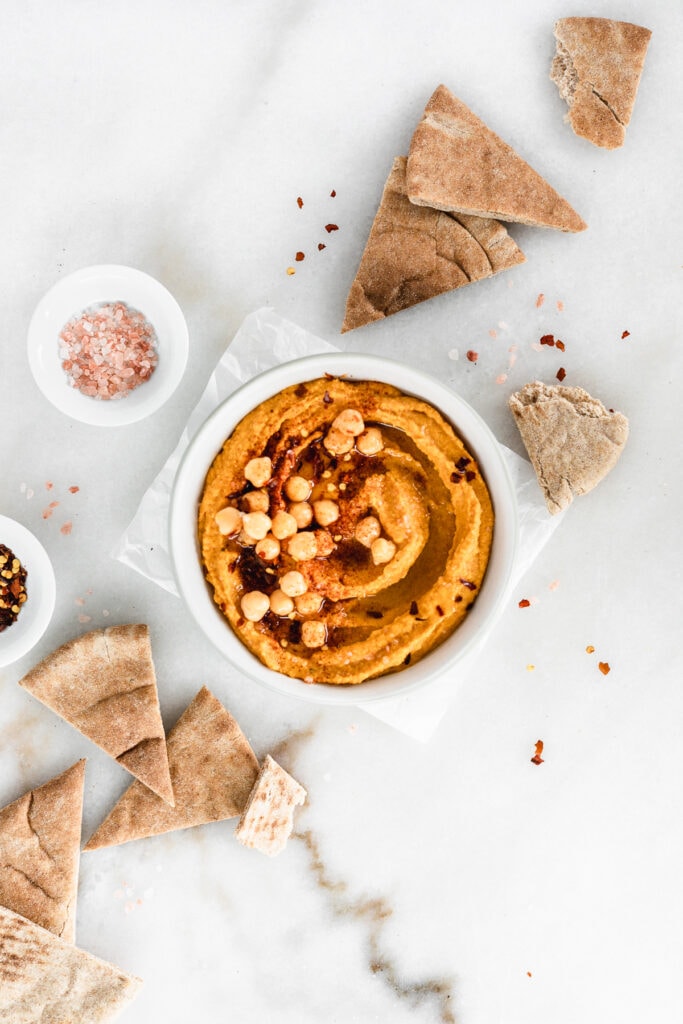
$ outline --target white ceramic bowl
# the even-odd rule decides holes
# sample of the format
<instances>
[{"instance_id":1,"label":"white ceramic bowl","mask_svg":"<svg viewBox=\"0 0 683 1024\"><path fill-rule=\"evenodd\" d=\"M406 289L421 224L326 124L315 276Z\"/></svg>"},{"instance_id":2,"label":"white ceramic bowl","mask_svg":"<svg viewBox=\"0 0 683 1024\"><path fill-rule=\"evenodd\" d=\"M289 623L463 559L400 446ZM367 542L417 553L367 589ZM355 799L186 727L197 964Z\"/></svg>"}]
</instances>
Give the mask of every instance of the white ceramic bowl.
<instances>
[{"instance_id":1,"label":"white ceramic bowl","mask_svg":"<svg viewBox=\"0 0 683 1024\"><path fill-rule=\"evenodd\" d=\"M442 676L446 671L456 673L459 661L485 640L505 600L517 547L518 524L515 493L497 441L484 421L464 400L436 380L404 364L358 353L334 353L303 358L281 365L252 379L221 404L201 427L186 450L176 476L171 501L169 539L177 585L193 617L213 644L235 665L252 678L281 693L323 704L356 704L406 694ZM431 403L449 420L477 460L492 496L495 518L493 545L488 569L477 600L464 622L450 637L423 659L399 672L355 685L307 684L268 669L241 643L217 608L203 574L198 547L196 524L198 503L210 464L239 421L260 403L288 386L323 376L326 372L351 378L385 382Z\"/></svg>"},{"instance_id":2,"label":"white ceramic bowl","mask_svg":"<svg viewBox=\"0 0 683 1024\"><path fill-rule=\"evenodd\" d=\"M28 331L28 357L33 376L42 392L60 411L87 424L107 426L132 424L151 414L169 399L181 381L187 362L189 343L187 325L179 305L163 285L142 271L125 266L103 265L84 268L62 279L45 294L34 311ZM158 364L148 380L120 399L100 400L82 394L70 385L59 356L59 333L68 320L94 304L121 301L142 313L155 329L158 342Z\"/></svg>"},{"instance_id":3,"label":"white ceramic bowl","mask_svg":"<svg viewBox=\"0 0 683 1024\"><path fill-rule=\"evenodd\" d=\"M0 543L11 549L27 571L26 587L27 599L14 623L0 633L0 667L8 665L27 654L43 635L51 619L54 610L56 591L54 572L49 558L44 548L31 532L21 524L0 514Z\"/></svg>"}]
</instances>

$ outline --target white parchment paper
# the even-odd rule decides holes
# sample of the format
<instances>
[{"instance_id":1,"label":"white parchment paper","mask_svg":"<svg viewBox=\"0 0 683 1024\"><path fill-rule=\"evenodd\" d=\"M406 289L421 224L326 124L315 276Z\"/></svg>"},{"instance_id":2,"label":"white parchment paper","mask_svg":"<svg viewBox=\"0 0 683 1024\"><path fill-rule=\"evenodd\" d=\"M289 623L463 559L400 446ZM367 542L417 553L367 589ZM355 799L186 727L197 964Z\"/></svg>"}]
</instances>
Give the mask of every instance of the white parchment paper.
<instances>
[{"instance_id":1,"label":"white parchment paper","mask_svg":"<svg viewBox=\"0 0 683 1024\"><path fill-rule=\"evenodd\" d=\"M289 360L315 354L338 351L335 347L280 316L270 308L255 311L246 318L218 363L175 448L162 469L143 496L135 515L111 555L178 597L168 544L168 518L170 499L176 472L184 451L198 429L217 406L237 388L257 374ZM501 445L517 494L520 529L519 550L513 573L512 585L526 572L563 518L563 513L549 516L531 464ZM426 742L453 701L457 688L447 672L444 677L412 695L385 699L362 705L362 710L415 738ZM463 682L476 660L476 650L458 665L458 682Z\"/></svg>"}]
</instances>

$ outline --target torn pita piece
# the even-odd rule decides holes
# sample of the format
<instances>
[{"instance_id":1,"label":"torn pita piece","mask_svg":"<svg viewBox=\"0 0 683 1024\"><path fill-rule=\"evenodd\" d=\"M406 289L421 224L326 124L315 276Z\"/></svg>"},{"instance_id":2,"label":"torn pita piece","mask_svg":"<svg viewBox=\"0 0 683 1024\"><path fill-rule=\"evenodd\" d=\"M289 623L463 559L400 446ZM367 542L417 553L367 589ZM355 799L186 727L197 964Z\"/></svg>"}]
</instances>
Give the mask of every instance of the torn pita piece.
<instances>
[{"instance_id":1,"label":"torn pita piece","mask_svg":"<svg viewBox=\"0 0 683 1024\"><path fill-rule=\"evenodd\" d=\"M168 757L176 800L175 807L171 808L138 781L132 784L83 848L91 850L125 843L134 840L237 816L243 811L258 773L258 761L236 721L205 686L199 692L168 735Z\"/></svg>"},{"instance_id":2,"label":"torn pita piece","mask_svg":"<svg viewBox=\"0 0 683 1024\"><path fill-rule=\"evenodd\" d=\"M628 437L628 421L623 414L609 410L580 387L549 386L534 380L510 397L509 404L544 494L548 509L552 515L567 507L575 497L587 493L601 481L618 461Z\"/></svg>"},{"instance_id":3,"label":"torn pita piece","mask_svg":"<svg viewBox=\"0 0 683 1024\"><path fill-rule=\"evenodd\" d=\"M411 141L407 167L407 193L411 202L437 209L570 232L583 231L587 225L565 199L561 196L508 145L490 129L462 102L441 84L432 95Z\"/></svg>"},{"instance_id":4,"label":"torn pita piece","mask_svg":"<svg viewBox=\"0 0 683 1024\"><path fill-rule=\"evenodd\" d=\"M651 35L651 30L631 23L591 17L569 17L555 23L556 54L553 60L550 77L557 85L561 96L570 107L566 118L576 134L603 148L613 149L623 145L625 130L630 121Z\"/></svg>"},{"instance_id":5,"label":"torn pita piece","mask_svg":"<svg viewBox=\"0 0 683 1024\"><path fill-rule=\"evenodd\" d=\"M271 757L267 754L234 835L243 845L257 850L269 856L274 856L282 852L292 832L295 806L303 804L306 798L306 790Z\"/></svg>"},{"instance_id":6,"label":"torn pita piece","mask_svg":"<svg viewBox=\"0 0 683 1024\"><path fill-rule=\"evenodd\" d=\"M60 939L50 932L6 908L0 906L0 1021L10 1024L103 1024L112 1020L136 995L142 984L140 980L131 976Z\"/></svg>"},{"instance_id":7,"label":"torn pita piece","mask_svg":"<svg viewBox=\"0 0 683 1024\"><path fill-rule=\"evenodd\" d=\"M79 865L85 760L81 760L63 773L0 810L0 904L69 942L75 941L75 920Z\"/></svg>"},{"instance_id":8,"label":"torn pita piece","mask_svg":"<svg viewBox=\"0 0 683 1024\"><path fill-rule=\"evenodd\" d=\"M87 633L64 644L31 670L20 682L22 686L118 761L126 769L165 801L173 806L173 795L167 759L164 728L161 717L148 626L140 624L115 626Z\"/></svg>"},{"instance_id":9,"label":"torn pita piece","mask_svg":"<svg viewBox=\"0 0 683 1024\"><path fill-rule=\"evenodd\" d=\"M524 262L525 257L502 225L493 220L459 214L451 214L411 204L406 195L406 157L396 157L386 184L357 273L348 296L342 333L392 314L440 294L463 286Z\"/></svg>"}]
</instances>

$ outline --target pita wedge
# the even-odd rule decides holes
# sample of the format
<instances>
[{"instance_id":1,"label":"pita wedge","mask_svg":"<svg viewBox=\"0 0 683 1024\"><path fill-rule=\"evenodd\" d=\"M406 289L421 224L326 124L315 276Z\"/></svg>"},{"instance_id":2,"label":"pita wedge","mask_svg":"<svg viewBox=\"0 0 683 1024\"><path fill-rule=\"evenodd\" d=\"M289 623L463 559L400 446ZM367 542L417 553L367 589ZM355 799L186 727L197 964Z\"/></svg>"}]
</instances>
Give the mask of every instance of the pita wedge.
<instances>
[{"instance_id":1,"label":"pita wedge","mask_svg":"<svg viewBox=\"0 0 683 1024\"><path fill-rule=\"evenodd\" d=\"M561 96L570 107L566 118L576 134L603 148L613 149L623 145L626 127L630 121L651 35L650 30L634 24L593 17L569 17L555 23L556 53L552 63L550 78L557 84Z\"/></svg>"},{"instance_id":2,"label":"pita wedge","mask_svg":"<svg viewBox=\"0 0 683 1024\"><path fill-rule=\"evenodd\" d=\"M258 773L258 762L249 744L235 720L205 686L199 692L168 735L168 757L176 800L175 807L171 808L138 781L132 784L83 848L93 850L210 822L229 819L242 813Z\"/></svg>"},{"instance_id":3,"label":"pita wedge","mask_svg":"<svg viewBox=\"0 0 683 1024\"><path fill-rule=\"evenodd\" d=\"M628 438L628 420L620 413L609 410L579 387L549 386L535 380L511 396L509 403L545 497L546 505L552 515L569 506L574 497L587 493L599 483L616 464Z\"/></svg>"},{"instance_id":4,"label":"pita wedge","mask_svg":"<svg viewBox=\"0 0 683 1024\"><path fill-rule=\"evenodd\" d=\"M87 633L64 644L31 670L20 682L22 686L118 761L127 770L172 806L174 798L170 778L148 627L141 624L115 626Z\"/></svg>"},{"instance_id":5,"label":"pita wedge","mask_svg":"<svg viewBox=\"0 0 683 1024\"><path fill-rule=\"evenodd\" d=\"M406 157L397 157L394 161L357 273L348 296L342 333L392 314L440 294L484 278L525 261L524 255L501 224L489 219L448 213L413 205L406 195Z\"/></svg>"},{"instance_id":6,"label":"pita wedge","mask_svg":"<svg viewBox=\"0 0 683 1024\"><path fill-rule=\"evenodd\" d=\"M114 1019L135 996L141 987L141 981L58 938L52 933L10 910L0 906L0 1023L5 1024L103 1024Z\"/></svg>"},{"instance_id":7,"label":"pita wedge","mask_svg":"<svg viewBox=\"0 0 683 1024\"><path fill-rule=\"evenodd\" d=\"M63 773L0 810L0 904L69 942L75 941L75 920L79 865L85 760L81 760Z\"/></svg>"},{"instance_id":8,"label":"pita wedge","mask_svg":"<svg viewBox=\"0 0 683 1024\"><path fill-rule=\"evenodd\" d=\"M407 167L407 193L412 203L437 209L570 232L583 231L587 225L571 206L507 144L442 84L432 95L411 141Z\"/></svg>"},{"instance_id":9,"label":"pita wedge","mask_svg":"<svg viewBox=\"0 0 683 1024\"><path fill-rule=\"evenodd\" d=\"M304 803L307 791L271 757L267 754L235 832L236 838L247 847L255 849L269 856L275 856L284 850L286 843L292 832L294 808Z\"/></svg>"}]
</instances>

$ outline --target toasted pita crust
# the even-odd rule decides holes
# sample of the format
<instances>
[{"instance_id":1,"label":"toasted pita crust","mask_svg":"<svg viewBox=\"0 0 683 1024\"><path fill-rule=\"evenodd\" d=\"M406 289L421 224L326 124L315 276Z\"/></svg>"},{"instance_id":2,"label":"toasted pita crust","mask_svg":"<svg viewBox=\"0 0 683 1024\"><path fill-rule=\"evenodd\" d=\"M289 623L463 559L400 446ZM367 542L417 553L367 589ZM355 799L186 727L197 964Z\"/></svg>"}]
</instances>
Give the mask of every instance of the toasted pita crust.
<instances>
[{"instance_id":1,"label":"toasted pita crust","mask_svg":"<svg viewBox=\"0 0 683 1024\"><path fill-rule=\"evenodd\" d=\"M20 682L23 687L112 756L127 770L172 806L174 800L167 760L164 728L161 718L148 627L142 624L116 626L87 633L64 644L31 670Z\"/></svg>"},{"instance_id":2,"label":"toasted pita crust","mask_svg":"<svg viewBox=\"0 0 683 1024\"><path fill-rule=\"evenodd\" d=\"M196 696L168 735L168 757L176 800L175 808L171 808L140 783L134 781L87 843L83 850L93 850L159 834L234 817L242 812L258 773L258 761L236 721L207 688L203 687Z\"/></svg>"},{"instance_id":3,"label":"toasted pita crust","mask_svg":"<svg viewBox=\"0 0 683 1024\"><path fill-rule=\"evenodd\" d=\"M603 148L613 149L622 145L625 138L625 128L629 124L652 31L638 25L601 18L570 17L558 21L553 29L558 44L550 75L570 108L566 118L576 134Z\"/></svg>"},{"instance_id":4,"label":"toasted pita crust","mask_svg":"<svg viewBox=\"0 0 683 1024\"><path fill-rule=\"evenodd\" d=\"M459 214L449 214L413 205L406 196L406 157L397 157L394 161L356 276L349 293L342 333L379 319L447 291L455 289L525 261L525 257L501 224L491 220Z\"/></svg>"},{"instance_id":5,"label":"toasted pita crust","mask_svg":"<svg viewBox=\"0 0 683 1024\"><path fill-rule=\"evenodd\" d=\"M307 794L305 789L270 756L266 755L257 779L235 832L235 837L244 845L270 856L278 855L284 848L293 828L293 816L295 807L304 803Z\"/></svg>"},{"instance_id":6,"label":"toasted pita crust","mask_svg":"<svg viewBox=\"0 0 683 1024\"><path fill-rule=\"evenodd\" d=\"M54 934L0 905L0 1021L4 1024L103 1024L112 1020L135 997L141 986L141 981L58 938Z\"/></svg>"},{"instance_id":7,"label":"toasted pita crust","mask_svg":"<svg viewBox=\"0 0 683 1024\"><path fill-rule=\"evenodd\" d=\"M63 773L0 810L0 904L69 942L75 941L75 922L79 864L85 760L81 760Z\"/></svg>"},{"instance_id":8,"label":"toasted pita crust","mask_svg":"<svg viewBox=\"0 0 683 1024\"><path fill-rule=\"evenodd\" d=\"M587 225L566 201L508 145L490 129L461 101L442 85L433 93L411 141L407 167L407 193L412 203L438 209L571 232L583 231Z\"/></svg>"},{"instance_id":9,"label":"toasted pita crust","mask_svg":"<svg viewBox=\"0 0 683 1024\"><path fill-rule=\"evenodd\" d=\"M586 493L596 486L616 464L628 437L628 421L621 413L610 411L580 387L549 386L534 380L510 397L509 404L543 491L548 509L552 515L567 507L575 497Z\"/></svg>"}]
</instances>

